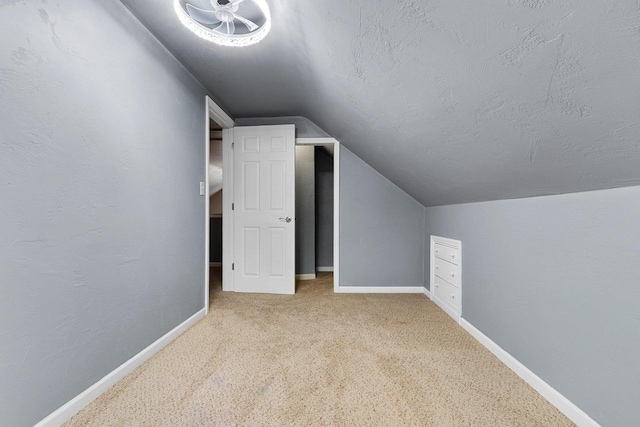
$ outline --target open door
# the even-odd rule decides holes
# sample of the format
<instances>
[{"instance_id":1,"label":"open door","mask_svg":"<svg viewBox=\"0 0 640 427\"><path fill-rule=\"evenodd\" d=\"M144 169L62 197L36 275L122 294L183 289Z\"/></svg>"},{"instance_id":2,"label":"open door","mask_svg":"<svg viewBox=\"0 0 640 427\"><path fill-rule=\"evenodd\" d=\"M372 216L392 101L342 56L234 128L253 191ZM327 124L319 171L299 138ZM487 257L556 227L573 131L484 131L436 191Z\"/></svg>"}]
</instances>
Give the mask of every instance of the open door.
<instances>
[{"instance_id":1,"label":"open door","mask_svg":"<svg viewBox=\"0 0 640 427\"><path fill-rule=\"evenodd\" d=\"M295 292L295 125L278 125L274 126L234 127L234 173L234 290L240 292L253 292L291 294Z\"/></svg>"}]
</instances>

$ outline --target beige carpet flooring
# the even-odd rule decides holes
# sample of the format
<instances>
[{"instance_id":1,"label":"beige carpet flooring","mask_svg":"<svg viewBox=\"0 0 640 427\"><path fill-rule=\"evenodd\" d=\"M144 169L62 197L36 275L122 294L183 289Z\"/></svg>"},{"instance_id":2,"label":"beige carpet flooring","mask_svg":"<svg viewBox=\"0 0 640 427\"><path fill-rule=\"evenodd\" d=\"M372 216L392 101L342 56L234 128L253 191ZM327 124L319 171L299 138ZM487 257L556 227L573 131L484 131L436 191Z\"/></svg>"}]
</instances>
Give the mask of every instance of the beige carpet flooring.
<instances>
[{"instance_id":1,"label":"beige carpet flooring","mask_svg":"<svg viewBox=\"0 0 640 427\"><path fill-rule=\"evenodd\" d=\"M299 282L295 296L221 293L219 271L213 270L210 314L72 418L66 426L394 426L564 426L572 423L478 343L424 295L391 295L333 294L331 273L322 274L317 280Z\"/></svg>"}]
</instances>

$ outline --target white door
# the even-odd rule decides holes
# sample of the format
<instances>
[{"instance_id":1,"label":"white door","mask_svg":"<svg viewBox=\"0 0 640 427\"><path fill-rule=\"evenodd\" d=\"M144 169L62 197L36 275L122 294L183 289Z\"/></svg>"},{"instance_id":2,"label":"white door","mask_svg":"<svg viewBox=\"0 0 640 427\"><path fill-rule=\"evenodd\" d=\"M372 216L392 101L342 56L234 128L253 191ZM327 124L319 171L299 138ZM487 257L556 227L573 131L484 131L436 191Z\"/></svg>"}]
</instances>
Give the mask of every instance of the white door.
<instances>
[{"instance_id":1,"label":"white door","mask_svg":"<svg viewBox=\"0 0 640 427\"><path fill-rule=\"evenodd\" d=\"M290 125L239 127L234 128L234 265L234 291L251 292L293 294L295 289L295 125Z\"/></svg>"}]
</instances>

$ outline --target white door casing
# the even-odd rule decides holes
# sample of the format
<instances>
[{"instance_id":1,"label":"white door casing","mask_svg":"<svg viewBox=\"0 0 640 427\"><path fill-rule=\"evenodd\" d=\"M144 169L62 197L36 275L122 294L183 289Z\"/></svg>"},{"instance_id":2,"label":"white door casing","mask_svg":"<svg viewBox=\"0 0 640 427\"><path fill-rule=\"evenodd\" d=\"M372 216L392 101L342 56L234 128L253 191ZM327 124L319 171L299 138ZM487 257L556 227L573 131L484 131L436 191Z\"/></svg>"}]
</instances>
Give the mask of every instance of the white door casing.
<instances>
[{"instance_id":1,"label":"white door casing","mask_svg":"<svg viewBox=\"0 0 640 427\"><path fill-rule=\"evenodd\" d=\"M234 128L234 276L234 290L238 292L251 292L291 294L295 293L295 125L290 125L239 127Z\"/></svg>"},{"instance_id":2,"label":"white door casing","mask_svg":"<svg viewBox=\"0 0 640 427\"><path fill-rule=\"evenodd\" d=\"M223 169L232 170L232 166L228 164L230 156L226 146L230 145L229 141L233 134L234 120L208 96L205 96L206 112L205 123L206 121L205 144L205 194L209 196L209 170L211 137L210 132L210 119L223 128ZM209 310L210 265L209 263L210 253L210 241L209 226L210 222L209 211L210 201L205 199L205 270L204 291L206 314ZM223 252L228 251L230 238L232 235L232 229L227 229L232 222L232 217L230 213L225 210L224 214L226 218L223 224ZM223 288L230 287L232 282L230 273L231 269L231 263L229 263L229 268L223 268ZM228 178L223 175L223 187L231 188ZM226 201L229 196L223 193L223 200Z\"/></svg>"}]
</instances>

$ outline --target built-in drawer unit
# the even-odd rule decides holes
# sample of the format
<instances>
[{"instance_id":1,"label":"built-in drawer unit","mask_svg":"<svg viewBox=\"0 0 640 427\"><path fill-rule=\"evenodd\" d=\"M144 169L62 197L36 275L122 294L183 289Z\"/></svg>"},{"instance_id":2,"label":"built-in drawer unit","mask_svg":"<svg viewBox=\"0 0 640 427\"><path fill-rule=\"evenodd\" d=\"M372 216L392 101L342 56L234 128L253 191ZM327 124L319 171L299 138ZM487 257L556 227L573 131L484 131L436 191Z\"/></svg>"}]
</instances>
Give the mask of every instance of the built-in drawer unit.
<instances>
[{"instance_id":1,"label":"built-in drawer unit","mask_svg":"<svg viewBox=\"0 0 640 427\"><path fill-rule=\"evenodd\" d=\"M442 237L435 236L431 236L430 267L430 291L432 300L453 318L459 321L461 316L462 284L461 276L462 264L462 253L460 241Z\"/></svg>"},{"instance_id":2,"label":"built-in drawer unit","mask_svg":"<svg viewBox=\"0 0 640 427\"><path fill-rule=\"evenodd\" d=\"M434 281L434 294L440 303L445 303L448 308L458 314L458 302L460 298L460 289L437 276L435 276Z\"/></svg>"},{"instance_id":3,"label":"built-in drawer unit","mask_svg":"<svg viewBox=\"0 0 640 427\"><path fill-rule=\"evenodd\" d=\"M434 257L434 263L435 275L440 276L440 277L457 286L460 284L460 271L459 265L454 264L444 260Z\"/></svg>"},{"instance_id":4,"label":"built-in drawer unit","mask_svg":"<svg viewBox=\"0 0 640 427\"><path fill-rule=\"evenodd\" d=\"M446 246L441 244L435 243L434 246L434 251L435 257L446 260L457 265L459 262L459 249L454 247Z\"/></svg>"}]
</instances>

